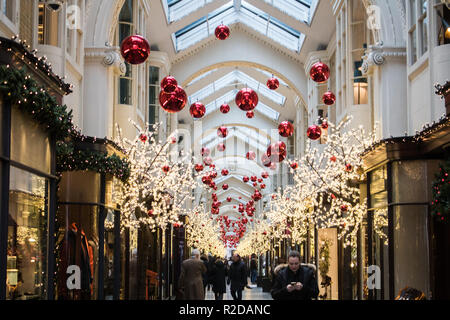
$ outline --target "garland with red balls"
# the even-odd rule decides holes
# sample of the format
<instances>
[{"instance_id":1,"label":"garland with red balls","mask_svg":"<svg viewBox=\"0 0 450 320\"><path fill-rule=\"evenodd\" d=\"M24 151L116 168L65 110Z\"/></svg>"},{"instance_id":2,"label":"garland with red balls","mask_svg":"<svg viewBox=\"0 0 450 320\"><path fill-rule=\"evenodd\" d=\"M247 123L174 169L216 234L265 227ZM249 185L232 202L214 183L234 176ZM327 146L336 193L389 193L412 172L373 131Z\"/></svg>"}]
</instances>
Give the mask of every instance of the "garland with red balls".
<instances>
[{"instance_id":1,"label":"garland with red balls","mask_svg":"<svg viewBox=\"0 0 450 320\"><path fill-rule=\"evenodd\" d=\"M440 165L440 169L438 174L436 174L436 178L432 186L432 192L433 196L432 201L432 215L439 221L448 221L448 217L450 213L450 160L447 160L446 162Z\"/></svg>"}]
</instances>

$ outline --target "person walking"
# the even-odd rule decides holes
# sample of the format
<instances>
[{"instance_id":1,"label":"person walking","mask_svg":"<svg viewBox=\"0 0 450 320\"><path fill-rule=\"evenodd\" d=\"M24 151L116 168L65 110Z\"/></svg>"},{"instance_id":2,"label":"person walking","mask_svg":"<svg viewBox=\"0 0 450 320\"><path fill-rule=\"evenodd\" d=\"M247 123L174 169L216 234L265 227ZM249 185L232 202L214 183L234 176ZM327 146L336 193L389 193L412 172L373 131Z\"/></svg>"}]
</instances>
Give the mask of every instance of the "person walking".
<instances>
[{"instance_id":1,"label":"person walking","mask_svg":"<svg viewBox=\"0 0 450 320\"><path fill-rule=\"evenodd\" d=\"M217 259L211 274L212 284L212 289L214 293L215 297L215 300L223 300L223 297L226 292L226 282L227 270L226 266L222 260L221 259Z\"/></svg>"},{"instance_id":2,"label":"person walking","mask_svg":"<svg viewBox=\"0 0 450 320\"><path fill-rule=\"evenodd\" d=\"M251 259L250 266L250 274L251 282L252 284L256 284L256 282L258 274L258 264L257 259L255 254L253 254Z\"/></svg>"},{"instance_id":3,"label":"person walking","mask_svg":"<svg viewBox=\"0 0 450 320\"><path fill-rule=\"evenodd\" d=\"M203 263L206 269L206 271L202 274L203 284L205 293L205 295L207 290L208 284L208 280L210 269L209 271L209 266L208 259L206 255L201 255L200 259Z\"/></svg>"},{"instance_id":4,"label":"person walking","mask_svg":"<svg viewBox=\"0 0 450 320\"><path fill-rule=\"evenodd\" d=\"M282 266L276 268L274 285L271 291L272 298L275 300L308 300L317 299L319 292L317 281L315 277L315 266L313 265L300 264L300 254L294 250L289 254L288 265L289 266L282 268Z\"/></svg>"},{"instance_id":5,"label":"person walking","mask_svg":"<svg viewBox=\"0 0 450 320\"><path fill-rule=\"evenodd\" d=\"M242 292L247 285L247 269L244 263L241 258L238 254L233 254L233 262L230 267L228 275L228 284L231 284L230 288L231 294L234 300L242 300Z\"/></svg>"},{"instance_id":6,"label":"person walking","mask_svg":"<svg viewBox=\"0 0 450 320\"><path fill-rule=\"evenodd\" d=\"M203 284L203 275L207 270L204 263L200 259L200 254L199 250L195 249L192 253L192 258L183 261L181 268L181 272L179 280L179 287L182 292L182 296L183 300L205 300L205 292Z\"/></svg>"}]
</instances>

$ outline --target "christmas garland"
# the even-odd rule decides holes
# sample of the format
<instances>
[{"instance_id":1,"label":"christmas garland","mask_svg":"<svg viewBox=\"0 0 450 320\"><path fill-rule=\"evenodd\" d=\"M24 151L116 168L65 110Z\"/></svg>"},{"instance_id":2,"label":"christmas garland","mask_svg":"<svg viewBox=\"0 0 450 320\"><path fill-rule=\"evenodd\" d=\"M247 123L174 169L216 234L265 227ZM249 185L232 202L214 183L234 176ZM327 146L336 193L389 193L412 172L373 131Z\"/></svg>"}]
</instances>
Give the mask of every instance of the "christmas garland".
<instances>
[{"instance_id":1,"label":"christmas garland","mask_svg":"<svg viewBox=\"0 0 450 320\"><path fill-rule=\"evenodd\" d=\"M0 90L3 94L5 100L13 105L17 105L19 109L29 114L35 120L44 126L46 130L58 140L62 140L70 134L74 129L72 121L72 110L68 111L67 105L59 105L54 97L49 94L45 89L37 84L30 76L26 75L25 71L2 65L0 68Z\"/></svg>"},{"instance_id":2,"label":"christmas garland","mask_svg":"<svg viewBox=\"0 0 450 320\"><path fill-rule=\"evenodd\" d=\"M60 174L67 171L78 171L91 170L100 173L111 174L123 182L127 181L130 175L130 169L127 161L114 154L110 156L105 152L86 150L76 150L71 142L57 142L57 172Z\"/></svg>"},{"instance_id":3,"label":"christmas garland","mask_svg":"<svg viewBox=\"0 0 450 320\"><path fill-rule=\"evenodd\" d=\"M432 188L432 192L433 196L432 201L432 215L440 221L446 221L450 212L450 162L448 159L446 162L440 165L440 170L438 174L435 175L436 179L433 183Z\"/></svg>"}]
</instances>

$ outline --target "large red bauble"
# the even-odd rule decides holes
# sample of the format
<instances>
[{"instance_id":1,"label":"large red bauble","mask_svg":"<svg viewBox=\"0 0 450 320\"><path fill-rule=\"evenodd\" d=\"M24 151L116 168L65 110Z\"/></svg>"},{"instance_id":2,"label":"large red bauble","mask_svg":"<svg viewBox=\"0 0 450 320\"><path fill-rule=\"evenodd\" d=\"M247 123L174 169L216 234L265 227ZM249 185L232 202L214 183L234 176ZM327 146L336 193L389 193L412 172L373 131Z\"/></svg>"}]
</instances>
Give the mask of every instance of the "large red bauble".
<instances>
[{"instance_id":1,"label":"large red bauble","mask_svg":"<svg viewBox=\"0 0 450 320\"><path fill-rule=\"evenodd\" d=\"M160 93L159 99L161 107L166 111L170 113L176 113L184 109L185 106L187 102L187 97L186 93L181 87L177 86L177 87L174 91L170 93L166 93L162 90Z\"/></svg>"},{"instance_id":2,"label":"large red bauble","mask_svg":"<svg viewBox=\"0 0 450 320\"><path fill-rule=\"evenodd\" d=\"M248 111L246 114L247 118L251 119L254 118L255 115L253 111Z\"/></svg>"},{"instance_id":3,"label":"large red bauble","mask_svg":"<svg viewBox=\"0 0 450 320\"><path fill-rule=\"evenodd\" d=\"M272 164L270 159L268 155L267 154L263 154L261 159L262 163L265 167L270 167L271 165Z\"/></svg>"},{"instance_id":4,"label":"large red bauble","mask_svg":"<svg viewBox=\"0 0 450 320\"><path fill-rule=\"evenodd\" d=\"M322 134L322 130L319 126L315 125L309 127L307 131L307 137L312 140L316 140L320 139L320 138Z\"/></svg>"},{"instance_id":5,"label":"large red bauble","mask_svg":"<svg viewBox=\"0 0 450 320\"><path fill-rule=\"evenodd\" d=\"M226 148L225 144L221 143L219 145L218 143L217 150L220 152L224 152Z\"/></svg>"},{"instance_id":6,"label":"large red bauble","mask_svg":"<svg viewBox=\"0 0 450 320\"><path fill-rule=\"evenodd\" d=\"M224 184L222 187L223 190L225 191L229 189L229 185L228 184Z\"/></svg>"},{"instance_id":7,"label":"large red bauble","mask_svg":"<svg viewBox=\"0 0 450 320\"><path fill-rule=\"evenodd\" d=\"M326 105L330 106L334 104L336 100L336 97L334 93L330 91L328 91L323 95L322 99L325 105Z\"/></svg>"},{"instance_id":8,"label":"large red bauble","mask_svg":"<svg viewBox=\"0 0 450 320\"><path fill-rule=\"evenodd\" d=\"M281 141L278 142L271 145L270 145L267 151L267 156L269 157L271 162L276 163L284 161L287 155L287 148L285 143Z\"/></svg>"},{"instance_id":9,"label":"large red bauble","mask_svg":"<svg viewBox=\"0 0 450 320\"><path fill-rule=\"evenodd\" d=\"M317 63L313 65L310 71L310 75L312 80L316 82L321 83L326 82L329 78L330 74L330 70L328 66L324 63L321 62L317 62Z\"/></svg>"},{"instance_id":10,"label":"large red bauble","mask_svg":"<svg viewBox=\"0 0 450 320\"><path fill-rule=\"evenodd\" d=\"M229 196L227 199L227 202L231 202L232 200L231 196L230 198Z\"/></svg>"},{"instance_id":11,"label":"large red bauble","mask_svg":"<svg viewBox=\"0 0 450 320\"><path fill-rule=\"evenodd\" d=\"M254 151L249 151L246 156L247 159L251 161L255 160L256 159L256 155Z\"/></svg>"},{"instance_id":12,"label":"large red bauble","mask_svg":"<svg viewBox=\"0 0 450 320\"><path fill-rule=\"evenodd\" d=\"M192 104L190 108L190 113L193 118L199 119L203 117L205 115L206 111L205 105L199 102L195 102L197 103Z\"/></svg>"},{"instance_id":13,"label":"large red bauble","mask_svg":"<svg viewBox=\"0 0 450 320\"><path fill-rule=\"evenodd\" d=\"M219 127L217 131L217 135L222 138L226 138L228 135L228 129L225 127Z\"/></svg>"},{"instance_id":14,"label":"large red bauble","mask_svg":"<svg viewBox=\"0 0 450 320\"><path fill-rule=\"evenodd\" d=\"M150 46L147 40L143 37L139 35L133 35L124 39L121 45L120 51L125 61L129 63L134 65L141 64L145 62L149 56L150 52Z\"/></svg>"},{"instance_id":15,"label":"large red bauble","mask_svg":"<svg viewBox=\"0 0 450 320\"><path fill-rule=\"evenodd\" d=\"M270 78L267 82L267 87L272 90L275 90L279 88L280 84L278 79L274 77Z\"/></svg>"},{"instance_id":16,"label":"large red bauble","mask_svg":"<svg viewBox=\"0 0 450 320\"><path fill-rule=\"evenodd\" d=\"M178 85L177 81L174 77L170 76L166 76L161 82L161 90L165 92L166 93L172 93L176 89Z\"/></svg>"},{"instance_id":17,"label":"large red bauble","mask_svg":"<svg viewBox=\"0 0 450 320\"><path fill-rule=\"evenodd\" d=\"M228 104L223 104L222 106L221 104L220 111L221 113L225 114L229 113L231 108L230 107Z\"/></svg>"},{"instance_id":18,"label":"large red bauble","mask_svg":"<svg viewBox=\"0 0 450 320\"><path fill-rule=\"evenodd\" d=\"M211 178L208 176L204 176L202 177L202 181L205 185L209 185L211 182Z\"/></svg>"},{"instance_id":19,"label":"large red bauble","mask_svg":"<svg viewBox=\"0 0 450 320\"><path fill-rule=\"evenodd\" d=\"M262 176L263 179L267 179L269 177L269 173L265 171L264 171L261 176Z\"/></svg>"},{"instance_id":20,"label":"large red bauble","mask_svg":"<svg viewBox=\"0 0 450 320\"><path fill-rule=\"evenodd\" d=\"M202 148L201 150L201 154L203 157L211 155L210 154L210 149L206 148Z\"/></svg>"},{"instance_id":21,"label":"large red bauble","mask_svg":"<svg viewBox=\"0 0 450 320\"><path fill-rule=\"evenodd\" d=\"M200 172L204 170L204 166L201 164L196 164L195 166L195 170L196 172Z\"/></svg>"},{"instance_id":22,"label":"large red bauble","mask_svg":"<svg viewBox=\"0 0 450 320\"><path fill-rule=\"evenodd\" d=\"M207 156L209 157L207 157L204 159L204 163L206 166L210 166L211 165L213 161L211 157Z\"/></svg>"},{"instance_id":23,"label":"large red bauble","mask_svg":"<svg viewBox=\"0 0 450 320\"><path fill-rule=\"evenodd\" d=\"M292 136L294 132L294 126L289 121L285 121L281 123L278 128L279 133L282 137L286 137L287 138Z\"/></svg>"},{"instance_id":24,"label":"large red bauble","mask_svg":"<svg viewBox=\"0 0 450 320\"><path fill-rule=\"evenodd\" d=\"M217 39L222 40L226 40L230 35L230 31L229 27L222 24L215 29L215 35Z\"/></svg>"},{"instance_id":25,"label":"large red bauble","mask_svg":"<svg viewBox=\"0 0 450 320\"><path fill-rule=\"evenodd\" d=\"M257 93L253 90L249 88L245 88L238 92L238 93L235 100L236 104L241 110L246 111L250 111L256 108L257 104L258 104L259 100Z\"/></svg>"},{"instance_id":26,"label":"large red bauble","mask_svg":"<svg viewBox=\"0 0 450 320\"><path fill-rule=\"evenodd\" d=\"M250 178L246 176L243 177L243 182L246 183L248 183L250 180Z\"/></svg>"}]
</instances>

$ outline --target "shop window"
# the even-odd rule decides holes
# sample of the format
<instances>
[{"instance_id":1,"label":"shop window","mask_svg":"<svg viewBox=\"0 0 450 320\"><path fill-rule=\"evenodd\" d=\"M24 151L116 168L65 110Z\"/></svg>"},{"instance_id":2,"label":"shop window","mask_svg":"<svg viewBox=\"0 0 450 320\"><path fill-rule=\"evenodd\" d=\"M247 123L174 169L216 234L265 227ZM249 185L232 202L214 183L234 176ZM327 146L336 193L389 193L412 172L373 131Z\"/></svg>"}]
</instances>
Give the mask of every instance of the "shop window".
<instances>
[{"instance_id":1,"label":"shop window","mask_svg":"<svg viewBox=\"0 0 450 320\"><path fill-rule=\"evenodd\" d=\"M133 0L126 0L124 4L120 13L119 18L117 34L117 44L119 47L124 39L133 34L134 30L133 20ZM125 62L126 66L126 71L125 75L120 77L119 82L119 104L132 105L132 81L133 75L132 70L132 66Z\"/></svg>"},{"instance_id":2,"label":"shop window","mask_svg":"<svg viewBox=\"0 0 450 320\"><path fill-rule=\"evenodd\" d=\"M428 14L427 16L428 0L407 0L408 12L408 38L409 58L409 62L411 66L424 54L428 51Z\"/></svg>"},{"instance_id":3,"label":"shop window","mask_svg":"<svg viewBox=\"0 0 450 320\"><path fill-rule=\"evenodd\" d=\"M160 68L153 66L149 66L149 93L148 91L149 98L149 104L148 123L151 125L159 123L159 97L160 85L159 76Z\"/></svg>"},{"instance_id":4,"label":"shop window","mask_svg":"<svg viewBox=\"0 0 450 320\"><path fill-rule=\"evenodd\" d=\"M47 243L48 183L46 179L15 167L11 167L10 176L9 210L8 221L7 266L6 298L10 300L20 300L45 299L46 295Z\"/></svg>"},{"instance_id":5,"label":"shop window","mask_svg":"<svg viewBox=\"0 0 450 320\"><path fill-rule=\"evenodd\" d=\"M1 0L1 11L5 17L6 16L11 22L15 23L15 16L14 18L15 6L17 1L15 0Z\"/></svg>"},{"instance_id":6,"label":"shop window","mask_svg":"<svg viewBox=\"0 0 450 320\"><path fill-rule=\"evenodd\" d=\"M450 44L450 8L439 0L435 0L435 4L436 14L437 15L436 20L437 33L438 37L437 42L438 46L443 45Z\"/></svg>"},{"instance_id":7,"label":"shop window","mask_svg":"<svg viewBox=\"0 0 450 320\"><path fill-rule=\"evenodd\" d=\"M59 29L61 18L61 11L56 12L50 9L45 5L45 1L40 0L38 4L38 43L41 45L48 45L58 47L60 46L60 27Z\"/></svg>"}]
</instances>

